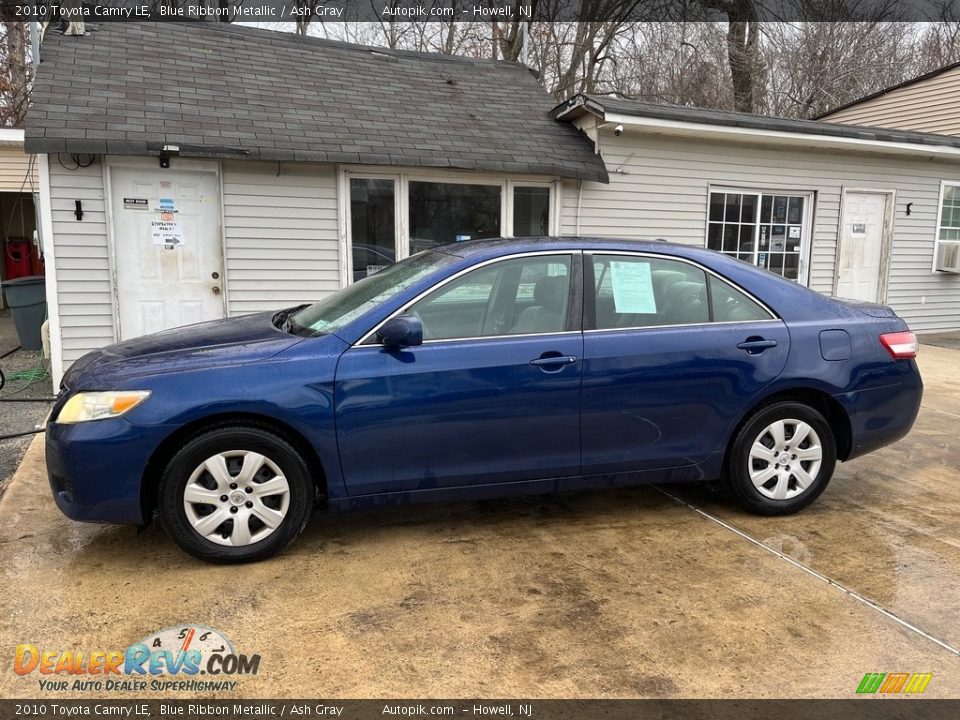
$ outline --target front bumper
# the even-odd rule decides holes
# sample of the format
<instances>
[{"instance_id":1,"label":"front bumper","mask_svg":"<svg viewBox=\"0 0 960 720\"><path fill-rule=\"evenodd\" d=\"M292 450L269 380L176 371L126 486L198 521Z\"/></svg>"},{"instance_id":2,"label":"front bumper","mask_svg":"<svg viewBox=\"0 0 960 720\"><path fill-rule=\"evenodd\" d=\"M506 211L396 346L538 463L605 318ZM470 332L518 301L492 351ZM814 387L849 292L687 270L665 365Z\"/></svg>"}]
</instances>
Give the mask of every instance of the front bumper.
<instances>
[{"instance_id":1,"label":"front bumper","mask_svg":"<svg viewBox=\"0 0 960 720\"><path fill-rule=\"evenodd\" d=\"M135 426L121 417L73 424L48 423L46 430L46 465L52 493L57 506L67 517L80 521L145 525L141 500L142 479L150 457L171 428L160 427L146 428Z\"/></svg>"}]
</instances>

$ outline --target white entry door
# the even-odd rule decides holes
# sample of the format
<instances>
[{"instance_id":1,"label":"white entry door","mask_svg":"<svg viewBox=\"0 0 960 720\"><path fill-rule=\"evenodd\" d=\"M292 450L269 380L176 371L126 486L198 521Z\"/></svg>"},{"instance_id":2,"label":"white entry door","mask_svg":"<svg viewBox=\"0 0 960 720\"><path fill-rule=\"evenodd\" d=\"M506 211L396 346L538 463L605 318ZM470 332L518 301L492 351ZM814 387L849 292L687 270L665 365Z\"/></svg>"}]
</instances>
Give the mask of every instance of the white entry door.
<instances>
[{"instance_id":1,"label":"white entry door","mask_svg":"<svg viewBox=\"0 0 960 720\"><path fill-rule=\"evenodd\" d=\"M215 172L133 167L114 165L110 169L120 340L170 328L224 317L222 247L219 224L219 182Z\"/></svg>"},{"instance_id":2,"label":"white entry door","mask_svg":"<svg viewBox=\"0 0 960 720\"><path fill-rule=\"evenodd\" d=\"M843 225L841 229L838 275L836 293L838 297L875 302L882 301L881 294L888 195L883 193L849 192L844 195Z\"/></svg>"}]
</instances>

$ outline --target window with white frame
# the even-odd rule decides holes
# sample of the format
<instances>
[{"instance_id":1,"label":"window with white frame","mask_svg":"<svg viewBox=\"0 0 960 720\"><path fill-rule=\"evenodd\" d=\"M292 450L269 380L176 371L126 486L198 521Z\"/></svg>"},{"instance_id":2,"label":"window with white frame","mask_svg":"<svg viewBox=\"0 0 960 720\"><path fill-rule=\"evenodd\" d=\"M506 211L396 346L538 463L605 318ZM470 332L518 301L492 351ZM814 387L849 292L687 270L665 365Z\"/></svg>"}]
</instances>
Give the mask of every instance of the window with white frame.
<instances>
[{"instance_id":1,"label":"window with white frame","mask_svg":"<svg viewBox=\"0 0 960 720\"><path fill-rule=\"evenodd\" d=\"M808 193L774 192L738 190L712 190L710 194L706 245L713 249L766 269L788 279L805 282L804 261L807 251L812 195Z\"/></svg>"},{"instance_id":2,"label":"window with white frame","mask_svg":"<svg viewBox=\"0 0 960 720\"><path fill-rule=\"evenodd\" d=\"M526 237L554 233L555 182L549 181L533 181L476 175L437 176L415 173L371 174L358 170L346 172L346 181L343 186L349 194L347 231L352 272L349 281L359 280L398 260L425 249L462 241L503 236Z\"/></svg>"},{"instance_id":3,"label":"window with white frame","mask_svg":"<svg viewBox=\"0 0 960 720\"><path fill-rule=\"evenodd\" d=\"M938 271L960 273L960 183L948 183L944 182L941 189L940 208L934 258L934 269Z\"/></svg>"}]
</instances>

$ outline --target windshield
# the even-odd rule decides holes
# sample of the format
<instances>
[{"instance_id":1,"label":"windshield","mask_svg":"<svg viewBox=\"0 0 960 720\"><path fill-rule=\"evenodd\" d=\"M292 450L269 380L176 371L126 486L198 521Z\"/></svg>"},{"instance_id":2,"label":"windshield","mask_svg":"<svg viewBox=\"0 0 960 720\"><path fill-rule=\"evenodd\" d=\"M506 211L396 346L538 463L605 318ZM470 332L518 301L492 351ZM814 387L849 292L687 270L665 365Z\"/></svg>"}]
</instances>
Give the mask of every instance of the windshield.
<instances>
[{"instance_id":1,"label":"windshield","mask_svg":"<svg viewBox=\"0 0 960 720\"><path fill-rule=\"evenodd\" d=\"M405 289L440 267L455 260L452 256L435 252L422 252L362 279L314 304L295 311L288 317L287 328L295 331L310 334L319 334L335 332Z\"/></svg>"}]
</instances>

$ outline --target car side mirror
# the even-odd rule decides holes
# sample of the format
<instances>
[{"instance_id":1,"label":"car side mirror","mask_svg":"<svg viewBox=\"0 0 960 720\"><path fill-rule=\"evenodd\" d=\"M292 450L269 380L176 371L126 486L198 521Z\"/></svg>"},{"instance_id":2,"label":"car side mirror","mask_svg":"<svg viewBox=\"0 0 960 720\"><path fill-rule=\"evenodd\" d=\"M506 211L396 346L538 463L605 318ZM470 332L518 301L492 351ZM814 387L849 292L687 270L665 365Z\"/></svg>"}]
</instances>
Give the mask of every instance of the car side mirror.
<instances>
[{"instance_id":1,"label":"car side mirror","mask_svg":"<svg viewBox=\"0 0 960 720\"><path fill-rule=\"evenodd\" d=\"M423 328L421 320L413 315L399 315L387 321L377 332L377 340L388 348L396 348L418 346L423 343Z\"/></svg>"}]
</instances>

